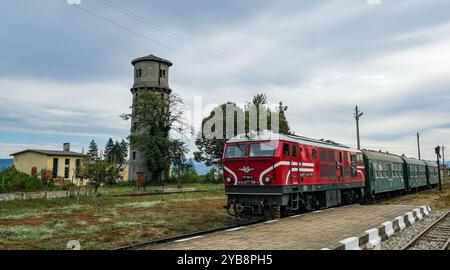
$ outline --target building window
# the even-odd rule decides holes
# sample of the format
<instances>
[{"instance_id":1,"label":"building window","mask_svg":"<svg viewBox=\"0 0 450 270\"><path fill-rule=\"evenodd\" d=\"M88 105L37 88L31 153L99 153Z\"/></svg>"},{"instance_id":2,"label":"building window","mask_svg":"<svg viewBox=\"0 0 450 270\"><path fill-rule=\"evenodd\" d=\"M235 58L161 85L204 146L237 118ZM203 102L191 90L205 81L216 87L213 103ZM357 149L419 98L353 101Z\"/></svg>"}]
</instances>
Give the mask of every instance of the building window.
<instances>
[{"instance_id":1,"label":"building window","mask_svg":"<svg viewBox=\"0 0 450 270\"><path fill-rule=\"evenodd\" d=\"M142 77L142 69L137 69L136 72L136 77L138 78Z\"/></svg>"},{"instance_id":2,"label":"building window","mask_svg":"<svg viewBox=\"0 0 450 270\"><path fill-rule=\"evenodd\" d=\"M79 178L80 177L81 161L80 159L76 159L75 170L76 174L76 178Z\"/></svg>"},{"instance_id":3,"label":"building window","mask_svg":"<svg viewBox=\"0 0 450 270\"><path fill-rule=\"evenodd\" d=\"M70 165L70 159L65 159L65 164L64 177L65 179L69 179Z\"/></svg>"},{"instance_id":4,"label":"building window","mask_svg":"<svg viewBox=\"0 0 450 270\"><path fill-rule=\"evenodd\" d=\"M52 176L53 178L57 178L58 174L58 158L54 158L53 161L53 165Z\"/></svg>"},{"instance_id":5,"label":"building window","mask_svg":"<svg viewBox=\"0 0 450 270\"><path fill-rule=\"evenodd\" d=\"M132 155L132 159L135 160L136 160L136 152L133 152Z\"/></svg>"},{"instance_id":6,"label":"building window","mask_svg":"<svg viewBox=\"0 0 450 270\"><path fill-rule=\"evenodd\" d=\"M164 70L160 70L160 78L165 78L166 76L166 71Z\"/></svg>"}]
</instances>

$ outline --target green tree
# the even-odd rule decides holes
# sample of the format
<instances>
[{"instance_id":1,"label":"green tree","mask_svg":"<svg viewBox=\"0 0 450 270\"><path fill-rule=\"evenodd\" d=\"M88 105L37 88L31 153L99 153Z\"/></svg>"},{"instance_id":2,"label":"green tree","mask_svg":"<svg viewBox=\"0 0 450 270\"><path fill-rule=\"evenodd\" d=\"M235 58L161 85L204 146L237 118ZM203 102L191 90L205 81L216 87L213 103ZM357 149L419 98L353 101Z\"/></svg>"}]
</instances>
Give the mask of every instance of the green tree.
<instances>
[{"instance_id":1,"label":"green tree","mask_svg":"<svg viewBox=\"0 0 450 270\"><path fill-rule=\"evenodd\" d=\"M162 180L163 172L168 170L169 164L170 149L171 141L169 137L169 132L178 125L182 125L183 115L181 107L183 103L180 97L176 95L168 95L162 96L149 90L140 94L139 99L135 102L132 113L122 115L123 120L129 120L134 116L136 127L135 131L130 135L129 140L134 148L139 150L143 153L147 167L151 174L149 178L155 181Z\"/></svg>"},{"instance_id":2,"label":"green tree","mask_svg":"<svg viewBox=\"0 0 450 270\"><path fill-rule=\"evenodd\" d=\"M120 160L124 162L122 163L126 162L128 155L128 148L129 146L127 142L126 142L122 139L121 143L120 144L120 151L119 149L121 158Z\"/></svg>"},{"instance_id":3,"label":"green tree","mask_svg":"<svg viewBox=\"0 0 450 270\"><path fill-rule=\"evenodd\" d=\"M90 143L88 152L87 152L86 156L87 160L91 161L94 160L99 160L98 149L97 145L93 139Z\"/></svg>"},{"instance_id":4,"label":"green tree","mask_svg":"<svg viewBox=\"0 0 450 270\"><path fill-rule=\"evenodd\" d=\"M109 161L107 162L112 162L114 151L114 143L112 139L113 138L109 138L109 139L105 147L104 154L104 160Z\"/></svg>"},{"instance_id":5,"label":"green tree","mask_svg":"<svg viewBox=\"0 0 450 270\"><path fill-rule=\"evenodd\" d=\"M282 134L289 134L291 133L288 121L285 114L288 108L288 106L284 106L282 102L280 100L277 113L279 114L279 132Z\"/></svg>"},{"instance_id":6,"label":"green tree","mask_svg":"<svg viewBox=\"0 0 450 270\"><path fill-rule=\"evenodd\" d=\"M169 158L170 162L173 166L174 170L178 171L177 172L178 179L177 184L178 188L181 188L181 176L185 169L186 161L186 155L189 151L186 145L183 141L175 139L171 140L169 150Z\"/></svg>"},{"instance_id":7,"label":"green tree","mask_svg":"<svg viewBox=\"0 0 450 270\"><path fill-rule=\"evenodd\" d=\"M194 151L194 159L199 162L205 162L206 166L210 166L218 162L219 162L223 152L224 145L227 140L226 127L226 118L227 120L226 109L227 105L236 105L231 102L227 102L212 110L208 116L202 120L202 130L198 137L195 141L198 151ZM214 112L218 109L223 113L222 117L223 117L222 136L218 138L209 138L203 133L203 129L206 123L216 116ZM239 111L235 112L234 119L234 135L237 135L238 120L237 113L244 113L242 109L238 107L235 108ZM214 125L211 129L212 132L215 132L217 127Z\"/></svg>"},{"instance_id":8,"label":"green tree","mask_svg":"<svg viewBox=\"0 0 450 270\"><path fill-rule=\"evenodd\" d=\"M227 104L235 104L231 102L229 102L224 104L220 105L223 113L223 136L220 138L208 138L201 132L195 142L197 149L194 153L195 160L199 162L205 162L206 166L211 166L217 163L219 163L223 153L224 145L227 140L226 131L226 108ZM271 123L272 116L278 116L279 122L279 133L286 134L290 134L290 129L285 114L288 108L287 106L283 106L282 102L279 103L277 110L271 110L267 105L267 98L265 94L258 94L253 97L252 103L246 103L255 105L257 118L256 126L257 130L260 130L259 122L260 114L260 110L267 110L267 127L270 131L272 128L272 121ZM245 132L250 132L250 127L249 123L250 119L250 114L248 110L250 106L247 106L246 111L240 108L236 108L234 118L234 135L237 135L238 131L238 114L244 113L245 117ZM217 111L217 106L202 122L202 131L206 123L215 117L215 111ZM216 127L212 126L212 131L215 131Z\"/></svg>"},{"instance_id":9,"label":"green tree","mask_svg":"<svg viewBox=\"0 0 450 270\"><path fill-rule=\"evenodd\" d=\"M89 183L94 189L93 200L96 201L98 190L102 184L106 184L114 182L119 176L120 171L118 167L106 161L102 160L96 160L83 163L80 169L80 174L84 179L88 179Z\"/></svg>"}]
</instances>

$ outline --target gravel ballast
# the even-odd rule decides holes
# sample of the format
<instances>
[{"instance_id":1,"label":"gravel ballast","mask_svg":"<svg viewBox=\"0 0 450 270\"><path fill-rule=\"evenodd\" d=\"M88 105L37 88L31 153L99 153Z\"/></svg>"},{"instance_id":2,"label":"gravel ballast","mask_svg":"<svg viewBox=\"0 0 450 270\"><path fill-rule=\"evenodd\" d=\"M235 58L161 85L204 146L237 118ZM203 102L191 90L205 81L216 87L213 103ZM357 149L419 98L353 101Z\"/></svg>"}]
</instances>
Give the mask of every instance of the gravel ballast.
<instances>
[{"instance_id":1,"label":"gravel ballast","mask_svg":"<svg viewBox=\"0 0 450 270\"><path fill-rule=\"evenodd\" d=\"M381 250L399 250L415 237L418 235L432 224L446 213L448 209L446 210L432 210L429 216L417 222L413 225L401 231L397 232L390 238L386 240L381 243ZM426 250L437 249L433 245L433 243L429 243L420 245L417 249L421 249Z\"/></svg>"}]
</instances>

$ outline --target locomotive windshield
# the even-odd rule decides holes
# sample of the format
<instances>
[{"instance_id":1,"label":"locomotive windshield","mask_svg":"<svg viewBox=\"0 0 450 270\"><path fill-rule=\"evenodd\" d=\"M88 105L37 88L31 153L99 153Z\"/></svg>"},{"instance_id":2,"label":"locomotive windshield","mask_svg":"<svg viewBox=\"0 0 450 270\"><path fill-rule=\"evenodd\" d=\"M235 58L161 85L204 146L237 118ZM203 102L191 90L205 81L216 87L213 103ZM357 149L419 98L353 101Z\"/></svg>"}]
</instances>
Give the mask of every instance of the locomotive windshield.
<instances>
[{"instance_id":1,"label":"locomotive windshield","mask_svg":"<svg viewBox=\"0 0 450 270\"><path fill-rule=\"evenodd\" d=\"M264 143L257 143L251 144L250 149L249 157L257 157L274 156L276 147L276 143L274 142L268 142Z\"/></svg>"},{"instance_id":2,"label":"locomotive windshield","mask_svg":"<svg viewBox=\"0 0 450 270\"><path fill-rule=\"evenodd\" d=\"M246 151L247 145L248 144L238 144L234 145L227 145L226 150L225 157L227 158L231 158L244 157Z\"/></svg>"}]
</instances>

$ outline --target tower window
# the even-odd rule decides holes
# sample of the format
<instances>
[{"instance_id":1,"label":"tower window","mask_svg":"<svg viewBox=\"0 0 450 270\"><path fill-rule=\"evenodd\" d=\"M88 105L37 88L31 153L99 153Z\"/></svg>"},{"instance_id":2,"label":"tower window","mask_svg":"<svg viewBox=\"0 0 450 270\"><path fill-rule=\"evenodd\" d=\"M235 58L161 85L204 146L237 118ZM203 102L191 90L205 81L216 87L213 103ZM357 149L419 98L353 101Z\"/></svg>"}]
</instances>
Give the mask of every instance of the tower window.
<instances>
[{"instance_id":1,"label":"tower window","mask_svg":"<svg viewBox=\"0 0 450 270\"><path fill-rule=\"evenodd\" d=\"M137 69L136 72L136 76L137 78L142 77L142 69Z\"/></svg>"},{"instance_id":2,"label":"tower window","mask_svg":"<svg viewBox=\"0 0 450 270\"><path fill-rule=\"evenodd\" d=\"M165 78L166 76L166 71L164 70L160 70L160 78Z\"/></svg>"}]
</instances>

